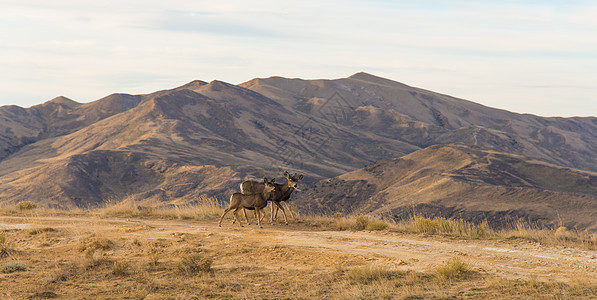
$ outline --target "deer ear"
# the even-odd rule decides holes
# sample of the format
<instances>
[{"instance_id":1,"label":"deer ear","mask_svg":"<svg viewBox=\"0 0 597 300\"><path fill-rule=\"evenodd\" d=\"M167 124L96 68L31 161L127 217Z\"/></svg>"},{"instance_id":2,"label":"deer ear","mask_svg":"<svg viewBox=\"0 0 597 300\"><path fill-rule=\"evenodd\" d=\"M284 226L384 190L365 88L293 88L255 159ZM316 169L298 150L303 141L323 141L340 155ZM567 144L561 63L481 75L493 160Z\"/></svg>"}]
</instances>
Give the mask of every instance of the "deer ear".
<instances>
[{"instance_id":1,"label":"deer ear","mask_svg":"<svg viewBox=\"0 0 597 300\"><path fill-rule=\"evenodd\" d=\"M300 180L304 177L303 176L302 174L298 176L298 180Z\"/></svg>"},{"instance_id":2,"label":"deer ear","mask_svg":"<svg viewBox=\"0 0 597 300\"><path fill-rule=\"evenodd\" d=\"M266 177L264 177L264 183L268 181Z\"/></svg>"},{"instance_id":3,"label":"deer ear","mask_svg":"<svg viewBox=\"0 0 597 300\"><path fill-rule=\"evenodd\" d=\"M270 183L274 183L275 182L275 178L273 178L270 182Z\"/></svg>"},{"instance_id":4,"label":"deer ear","mask_svg":"<svg viewBox=\"0 0 597 300\"><path fill-rule=\"evenodd\" d=\"M286 170L284 173L284 176L288 178L289 174Z\"/></svg>"}]
</instances>

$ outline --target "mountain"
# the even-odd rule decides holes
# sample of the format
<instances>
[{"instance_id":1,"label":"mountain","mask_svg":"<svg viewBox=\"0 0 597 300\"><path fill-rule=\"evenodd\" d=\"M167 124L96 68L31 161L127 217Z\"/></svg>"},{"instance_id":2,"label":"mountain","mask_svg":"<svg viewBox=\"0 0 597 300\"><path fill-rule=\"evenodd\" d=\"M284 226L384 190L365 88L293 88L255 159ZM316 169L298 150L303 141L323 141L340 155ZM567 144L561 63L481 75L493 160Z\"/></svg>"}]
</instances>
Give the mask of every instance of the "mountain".
<instances>
[{"instance_id":1,"label":"mountain","mask_svg":"<svg viewBox=\"0 0 597 300\"><path fill-rule=\"evenodd\" d=\"M551 226L564 225L570 228L597 230L597 173L561 167L540 161L476 146L456 145L434 145L399 158L381 160L362 168L336 177L322 180L295 196L293 202L306 212L325 212L362 213L392 217L398 220L410 218L414 215L460 218L479 223L486 220L491 226L503 228L516 225L520 219L534 224Z\"/></svg>"},{"instance_id":2,"label":"mountain","mask_svg":"<svg viewBox=\"0 0 597 300\"><path fill-rule=\"evenodd\" d=\"M0 205L13 205L18 201L33 200L44 206L60 208L95 207L125 201L142 206L159 206L197 202L204 196L215 196L225 201L243 179L280 176L284 171L299 172L306 177L300 184L306 186L356 170L377 161L386 161L415 153L434 145L463 144L519 156L556 166L595 172L597 168L597 118L549 118L508 112L410 86L364 73L358 73L347 78L332 80L308 80L277 77L253 79L238 86L220 81L205 82L197 80L176 88L143 95L114 94L90 103L81 103L62 97L28 108L0 106ZM352 210L361 209L362 205L355 203Z\"/></svg>"},{"instance_id":3,"label":"mountain","mask_svg":"<svg viewBox=\"0 0 597 300\"><path fill-rule=\"evenodd\" d=\"M539 159L555 164L597 172L597 117L548 118L525 114L518 114L485 106L472 102L412 87L393 81L364 73L358 73L345 79L331 80L306 80L275 77L264 79L255 79L241 85L247 87L281 103L312 114L321 104L323 99L338 99L345 112L337 122L350 130L371 132L383 137L403 141L420 149L437 144L459 143L482 146Z\"/></svg>"}]
</instances>

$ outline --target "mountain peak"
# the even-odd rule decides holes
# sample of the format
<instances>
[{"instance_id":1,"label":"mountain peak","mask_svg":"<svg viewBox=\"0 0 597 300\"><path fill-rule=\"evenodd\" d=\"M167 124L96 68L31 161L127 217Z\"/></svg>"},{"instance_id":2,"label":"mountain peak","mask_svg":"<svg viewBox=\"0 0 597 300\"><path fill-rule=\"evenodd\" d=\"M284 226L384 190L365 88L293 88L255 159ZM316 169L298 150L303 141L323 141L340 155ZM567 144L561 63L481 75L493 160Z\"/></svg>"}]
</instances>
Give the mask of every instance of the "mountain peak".
<instances>
[{"instance_id":1,"label":"mountain peak","mask_svg":"<svg viewBox=\"0 0 597 300\"><path fill-rule=\"evenodd\" d=\"M63 96L59 96L55 98L44 103L45 104L60 104L65 105L70 107L75 106L81 104L73 100Z\"/></svg>"},{"instance_id":2,"label":"mountain peak","mask_svg":"<svg viewBox=\"0 0 597 300\"><path fill-rule=\"evenodd\" d=\"M364 72L358 72L348 77L348 79L352 79L357 80L364 81L377 84L388 85L401 85L407 87L409 86L403 84L399 82L388 79L378 76L374 75Z\"/></svg>"},{"instance_id":3,"label":"mountain peak","mask_svg":"<svg viewBox=\"0 0 597 300\"><path fill-rule=\"evenodd\" d=\"M208 84L207 82L199 80L194 80L190 82L179 87L178 89L192 89L200 87Z\"/></svg>"}]
</instances>

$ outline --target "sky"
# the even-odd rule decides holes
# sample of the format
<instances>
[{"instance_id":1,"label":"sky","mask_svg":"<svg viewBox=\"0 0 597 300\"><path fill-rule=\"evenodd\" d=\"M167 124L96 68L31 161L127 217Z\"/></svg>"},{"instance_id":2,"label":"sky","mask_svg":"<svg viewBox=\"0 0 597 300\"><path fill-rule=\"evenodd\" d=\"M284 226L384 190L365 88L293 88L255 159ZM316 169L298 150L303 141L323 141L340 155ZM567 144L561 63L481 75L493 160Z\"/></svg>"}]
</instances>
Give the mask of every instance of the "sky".
<instances>
[{"instance_id":1,"label":"sky","mask_svg":"<svg viewBox=\"0 0 597 300\"><path fill-rule=\"evenodd\" d=\"M309 79L330 79L343 78L362 71L414 86L514 112L548 116L597 116L597 1L511 1L424 1L354 0L302 1L260 0L248 1L108 0L98 1L76 0L0 0L0 104L27 107L45 102L57 96L65 96L79 102L91 102L113 93L142 94L179 86L196 79L210 81L215 79L237 84L259 77L278 76Z\"/></svg>"}]
</instances>

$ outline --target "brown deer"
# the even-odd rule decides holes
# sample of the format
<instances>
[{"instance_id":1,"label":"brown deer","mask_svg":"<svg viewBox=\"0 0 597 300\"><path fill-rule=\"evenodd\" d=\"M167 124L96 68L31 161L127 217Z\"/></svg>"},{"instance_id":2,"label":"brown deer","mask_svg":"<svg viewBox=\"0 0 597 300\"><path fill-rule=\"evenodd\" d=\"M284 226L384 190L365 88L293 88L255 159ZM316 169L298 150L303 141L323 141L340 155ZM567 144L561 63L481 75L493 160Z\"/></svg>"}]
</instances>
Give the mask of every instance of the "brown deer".
<instances>
[{"instance_id":1,"label":"brown deer","mask_svg":"<svg viewBox=\"0 0 597 300\"><path fill-rule=\"evenodd\" d=\"M271 223L277 218L278 209L281 209L284 215L285 220L285 224L288 225L286 213L284 208L281 204L281 202L285 202L292 217L295 218L290 207L287 202L290 198L291 193L297 188L297 182L303 178L303 175L298 175L295 172L294 175L291 175L286 171L283 173L287 180L286 183L274 183L275 189L270 195L272 203L271 216ZM259 193L264 188L264 184L260 182L254 181L244 181L241 185L241 192L244 194L248 194ZM274 203L276 207L274 214Z\"/></svg>"},{"instance_id":2,"label":"brown deer","mask_svg":"<svg viewBox=\"0 0 597 300\"><path fill-rule=\"evenodd\" d=\"M267 206L267 201L271 198L271 194L275 189L275 178L269 181L265 177L263 183L263 188L260 192L249 194L235 193L231 195L230 200L230 205L224 212L219 220L218 226L221 227L221 224L224 217L230 210L234 209L233 213L235 222L238 222L241 227L244 227L238 218L237 213L241 208L246 209L255 209L257 216L257 225L262 229L260 218L261 220L260 210Z\"/></svg>"}]
</instances>

